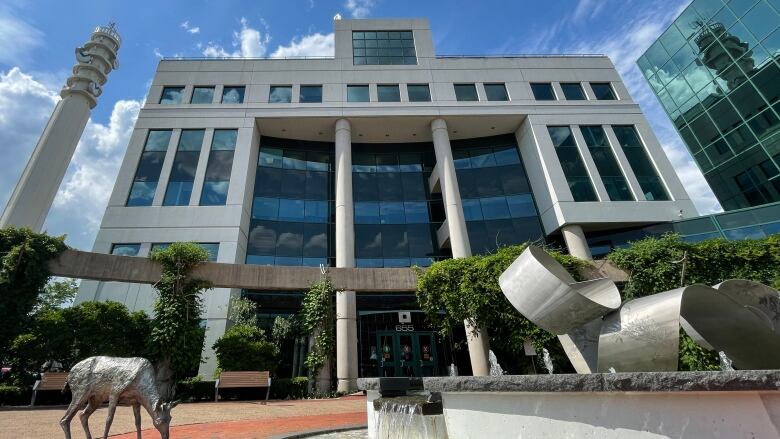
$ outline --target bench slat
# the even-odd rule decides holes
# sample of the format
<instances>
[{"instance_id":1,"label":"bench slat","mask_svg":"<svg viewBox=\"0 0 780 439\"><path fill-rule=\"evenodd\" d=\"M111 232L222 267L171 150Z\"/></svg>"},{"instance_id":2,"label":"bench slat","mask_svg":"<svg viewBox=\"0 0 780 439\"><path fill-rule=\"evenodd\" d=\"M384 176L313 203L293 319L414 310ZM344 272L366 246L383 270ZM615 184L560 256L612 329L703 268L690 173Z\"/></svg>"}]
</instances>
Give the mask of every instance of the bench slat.
<instances>
[{"instance_id":1,"label":"bench slat","mask_svg":"<svg viewBox=\"0 0 780 439\"><path fill-rule=\"evenodd\" d=\"M38 386L37 390L60 390L64 387L68 374L67 372L47 372L42 375L39 386Z\"/></svg>"},{"instance_id":2,"label":"bench slat","mask_svg":"<svg viewBox=\"0 0 780 439\"><path fill-rule=\"evenodd\" d=\"M269 387L270 371L233 371L231 372L221 372L217 387L220 388L261 387Z\"/></svg>"}]
</instances>

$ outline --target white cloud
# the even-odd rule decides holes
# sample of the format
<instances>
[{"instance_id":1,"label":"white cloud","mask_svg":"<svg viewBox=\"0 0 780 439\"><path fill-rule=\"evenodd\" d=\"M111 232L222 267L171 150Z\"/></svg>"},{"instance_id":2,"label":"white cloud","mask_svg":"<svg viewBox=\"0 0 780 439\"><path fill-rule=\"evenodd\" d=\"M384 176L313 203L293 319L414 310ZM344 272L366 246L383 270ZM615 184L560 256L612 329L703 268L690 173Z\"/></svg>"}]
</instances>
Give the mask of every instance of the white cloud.
<instances>
[{"instance_id":1,"label":"white cloud","mask_svg":"<svg viewBox=\"0 0 780 439\"><path fill-rule=\"evenodd\" d=\"M285 46L280 46L270 55L275 58L297 57L308 56L334 56L334 33L324 35L319 33L293 38L289 45Z\"/></svg>"},{"instance_id":2,"label":"white cloud","mask_svg":"<svg viewBox=\"0 0 780 439\"><path fill-rule=\"evenodd\" d=\"M189 21L184 21L186 22L181 23L180 27L186 31L192 34L196 34L200 32L200 27L194 26L190 26Z\"/></svg>"},{"instance_id":3,"label":"white cloud","mask_svg":"<svg viewBox=\"0 0 780 439\"><path fill-rule=\"evenodd\" d=\"M8 5L4 6L0 5L0 62L8 64L18 64L28 55L29 50L41 45L44 40L44 35L41 31L20 19L14 14Z\"/></svg>"},{"instance_id":4,"label":"white cloud","mask_svg":"<svg viewBox=\"0 0 780 439\"><path fill-rule=\"evenodd\" d=\"M159 48L155 48L154 47L153 52L155 56L156 57L161 59L165 57L164 56L160 51Z\"/></svg>"},{"instance_id":5,"label":"white cloud","mask_svg":"<svg viewBox=\"0 0 780 439\"><path fill-rule=\"evenodd\" d=\"M371 13L371 9L376 5L376 0L346 0L344 6L350 13L353 18L358 18L358 19L367 17Z\"/></svg>"},{"instance_id":6,"label":"white cloud","mask_svg":"<svg viewBox=\"0 0 780 439\"><path fill-rule=\"evenodd\" d=\"M90 249L102 217L131 132L141 105L140 101L122 100L115 104L108 124L105 125L89 120L63 182L60 187L46 221L44 228L54 234L68 234L68 244L81 249ZM0 154L3 158L4 172L0 174L0 207L5 205L59 97L56 89L51 87L17 67L13 67L7 72L0 72Z\"/></svg>"},{"instance_id":7,"label":"white cloud","mask_svg":"<svg viewBox=\"0 0 780 439\"><path fill-rule=\"evenodd\" d=\"M213 42L208 43L202 52L204 56L211 57L261 57L265 55L270 38L267 31L267 25L263 22L264 29L262 33L260 30L250 27L246 18L242 17L240 21L241 23L241 30L233 32L233 44L234 50L230 51L218 44Z\"/></svg>"}]
</instances>

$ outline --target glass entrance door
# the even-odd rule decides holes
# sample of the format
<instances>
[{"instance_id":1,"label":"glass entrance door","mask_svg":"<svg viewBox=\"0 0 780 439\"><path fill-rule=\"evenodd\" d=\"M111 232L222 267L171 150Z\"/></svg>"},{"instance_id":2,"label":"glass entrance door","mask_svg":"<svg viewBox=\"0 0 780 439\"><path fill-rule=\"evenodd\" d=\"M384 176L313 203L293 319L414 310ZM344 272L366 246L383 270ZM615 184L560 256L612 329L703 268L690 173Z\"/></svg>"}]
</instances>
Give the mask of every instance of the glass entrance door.
<instances>
[{"instance_id":1,"label":"glass entrance door","mask_svg":"<svg viewBox=\"0 0 780 439\"><path fill-rule=\"evenodd\" d=\"M381 351L380 359L378 363L379 371L379 376L387 377L394 376L420 377L425 376L436 376L438 372L434 332L399 332L383 331L377 333L378 345Z\"/></svg>"}]
</instances>

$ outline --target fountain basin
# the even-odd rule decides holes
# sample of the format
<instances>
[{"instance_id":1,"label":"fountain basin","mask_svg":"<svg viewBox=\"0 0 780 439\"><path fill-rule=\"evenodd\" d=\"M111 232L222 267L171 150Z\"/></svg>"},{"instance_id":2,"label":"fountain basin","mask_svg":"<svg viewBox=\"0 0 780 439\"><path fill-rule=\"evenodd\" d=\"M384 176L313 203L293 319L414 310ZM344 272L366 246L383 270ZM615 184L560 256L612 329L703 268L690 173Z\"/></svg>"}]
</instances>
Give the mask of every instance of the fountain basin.
<instances>
[{"instance_id":1,"label":"fountain basin","mask_svg":"<svg viewBox=\"0 0 780 439\"><path fill-rule=\"evenodd\" d=\"M446 377L424 378L421 383L426 392L440 393L447 436L451 439L492 437L553 438L692 438L715 437L742 438L780 438L780 370L759 371L697 372L646 372L603 374L572 374L483 377ZM381 397L382 378L358 379L358 386L368 393L369 437L376 437L377 422L371 422L378 416L373 401Z\"/></svg>"}]
</instances>

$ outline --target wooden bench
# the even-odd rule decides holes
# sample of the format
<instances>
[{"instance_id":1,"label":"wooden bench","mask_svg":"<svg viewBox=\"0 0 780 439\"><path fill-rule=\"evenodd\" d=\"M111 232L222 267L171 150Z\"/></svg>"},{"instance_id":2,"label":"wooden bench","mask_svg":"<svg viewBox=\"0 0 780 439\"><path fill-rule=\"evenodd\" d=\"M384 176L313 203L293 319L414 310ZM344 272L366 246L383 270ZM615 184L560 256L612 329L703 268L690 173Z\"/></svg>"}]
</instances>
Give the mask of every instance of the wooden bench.
<instances>
[{"instance_id":1,"label":"wooden bench","mask_svg":"<svg viewBox=\"0 0 780 439\"><path fill-rule=\"evenodd\" d=\"M269 397L271 384L270 371L236 371L234 372L222 372L215 384L215 402L217 402L219 397L219 390L227 388L267 388L266 396L265 400L267 401Z\"/></svg>"},{"instance_id":2,"label":"wooden bench","mask_svg":"<svg viewBox=\"0 0 780 439\"><path fill-rule=\"evenodd\" d=\"M46 372L42 374L41 379L36 381L33 387L31 403L31 406L35 404L36 396L38 391L62 391L65 386L65 383L69 372Z\"/></svg>"}]
</instances>

